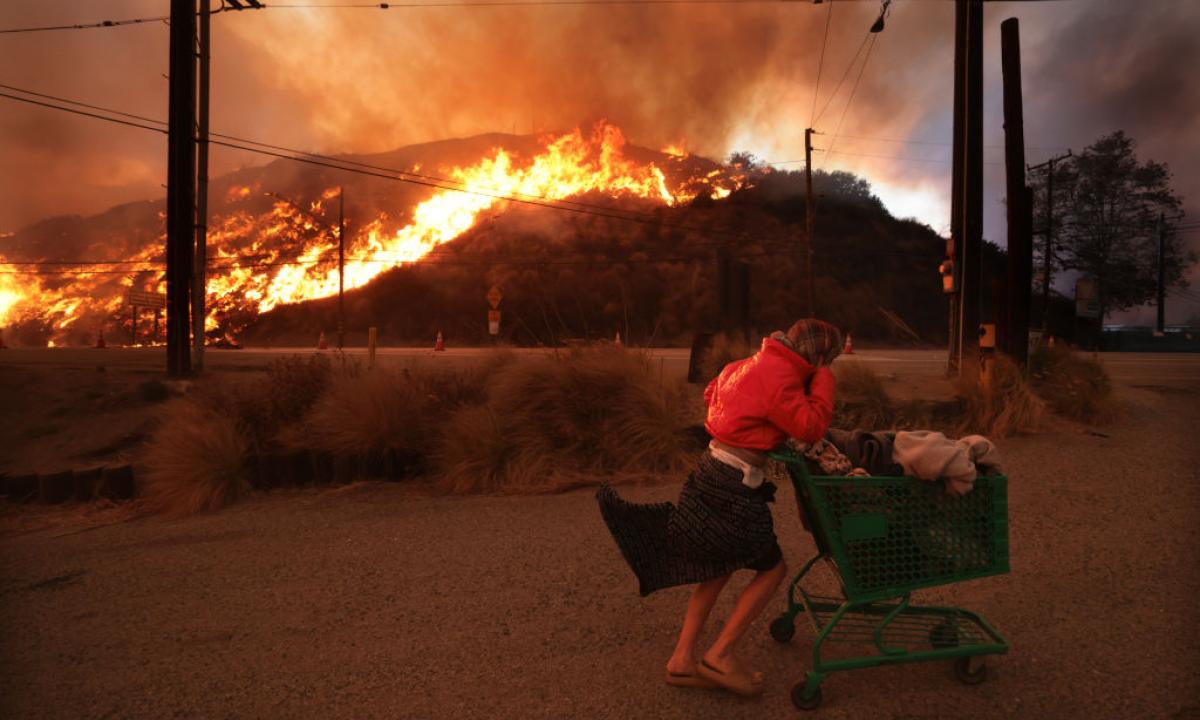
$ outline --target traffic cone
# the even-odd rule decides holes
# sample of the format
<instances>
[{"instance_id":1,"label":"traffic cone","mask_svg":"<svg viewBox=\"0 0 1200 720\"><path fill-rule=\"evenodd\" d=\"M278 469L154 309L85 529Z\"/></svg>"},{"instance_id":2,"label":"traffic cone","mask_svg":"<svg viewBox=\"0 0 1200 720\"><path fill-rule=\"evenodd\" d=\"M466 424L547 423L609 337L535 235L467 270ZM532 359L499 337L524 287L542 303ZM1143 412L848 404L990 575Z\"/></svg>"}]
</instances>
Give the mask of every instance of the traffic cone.
<instances>
[{"instance_id":1,"label":"traffic cone","mask_svg":"<svg viewBox=\"0 0 1200 720\"><path fill-rule=\"evenodd\" d=\"M322 331L319 336L317 350L324 350L328 349L326 337L324 332Z\"/></svg>"},{"instance_id":2,"label":"traffic cone","mask_svg":"<svg viewBox=\"0 0 1200 720\"><path fill-rule=\"evenodd\" d=\"M621 338L621 334L617 330L614 343L616 347L623 347L623 343Z\"/></svg>"},{"instance_id":3,"label":"traffic cone","mask_svg":"<svg viewBox=\"0 0 1200 720\"><path fill-rule=\"evenodd\" d=\"M96 342L95 347L97 349L102 349L106 348L106 342L103 335L103 329L101 328L98 333Z\"/></svg>"},{"instance_id":4,"label":"traffic cone","mask_svg":"<svg viewBox=\"0 0 1200 720\"><path fill-rule=\"evenodd\" d=\"M1050 335L1048 339L1048 347L1051 348L1055 347L1055 343L1054 336Z\"/></svg>"},{"instance_id":5,"label":"traffic cone","mask_svg":"<svg viewBox=\"0 0 1200 720\"><path fill-rule=\"evenodd\" d=\"M847 333L842 351L842 354L855 354L852 346L852 335L849 333Z\"/></svg>"},{"instance_id":6,"label":"traffic cone","mask_svg":"<svg viewBox=\"0 0 1200 720\"><path fill-rule=\"evenodd\" d=\"M434 351L444 351L446 350L443 338L442 332L439 330L436 337Z\"/></svg>"}]
</instances>

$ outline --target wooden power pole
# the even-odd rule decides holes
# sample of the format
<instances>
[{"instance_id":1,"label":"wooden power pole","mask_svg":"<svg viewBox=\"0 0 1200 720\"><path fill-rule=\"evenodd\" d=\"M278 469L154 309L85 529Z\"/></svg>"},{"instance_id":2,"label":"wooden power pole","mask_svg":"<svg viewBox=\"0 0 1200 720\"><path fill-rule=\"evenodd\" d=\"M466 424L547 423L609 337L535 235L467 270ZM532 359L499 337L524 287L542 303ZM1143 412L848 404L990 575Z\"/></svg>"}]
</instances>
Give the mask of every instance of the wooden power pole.
<instances>
[{"instance_id":1,"label":"wooden power pole","mask_svg":"<svg viewBox=\"0 0 1200 720\"><path fill-rule=\"evenodd\" d=\"M170 9L168 142L167 235L167 370L172 377L190 374L189 312L196 216L195 112L196 108L196 22L197 8L195 0L171 0Z\"/></svg>"},{"instance_id":2,"label":"wooden power pole","mask_svg":"<svg viewBox=\"0 0 1200 720\"><path fill-rule=\"evenodd\" d=\"M199 72L197 186L197 196L195 230L195 255L193 272L192 305L193 369L197 372L202 370L205 341L206 301L207 225L208 159L210 60L210 9L208 0L201 0L199 19Z\"/></svg>"},{"instance_id":3,"label":"wooden power pole","mask_svg":"<svg viewBox=\"0 0 1200 720\"><path fill-rule=\"evenodd\" d=\"M1001 329L1002 348L1014 361L1023 366L1027 360L1032 261L1029 215L1030 209L1027 202L1023 124L1023 111L1018 22L1017 18L1008 18L1001 25L1001 42L1005 147L1007 221L1007 281L1005 285L1007 298L1006 327Z\"/></svg>"},{"instance_id":4,"label":"wooden power pole","mask_svg":"<svg viewBox=\"0 0 1200 720\"><path fill-rule=\"evenodd\" d=\"M1043 265L1042 301L1042 315L1040 322L1042 332L1048 332L1049 328L1048 324L1051 286L1052 282L1052 262L1054 227L1054 171L1055 163L1072 156L1070 149L1063 155L1052 157L1042 164L1028 167L1030 171L1047 168L1046 189L1046 217Z\"/></svg>"},{"instance_id":5,"label":"wooden power pole","mask_svg":"<svg viewBox=\"0 0 1200 720\"><path fill-rule=\"evenodd\" d=\"M344 276L345 242L344 201L344 187L339 187L339 206L338 239L339 243L338 252L339 283L338 300L338 317L337 348L344 349L345 325L344 302Z\"/></svg>"},{"instance_id":6,"label":"wooden power pole","mask_svg":"<svg viewBox=\"0 0 1200 720\"><path fill-rule=\"evenodd\" d=\"M814 204L812 180L812 136L815 131L811 128L805 128L805 162L806 184L806 224L805 241L802 260L804 267L806 287L806 317L815 317L815 296L812 263L815 219L814 214Z\"/></svg>"},{"instance_id":7,"label":"wooden power pole","mask_svg":"<svg viewBox=\"0 0 1200 720\"><path fill-rule=\"evenodd\" d=\"M978 367L981 291L982 207L982 120L983 80L982 74L983 0L956 0L955 31L954 137L952 223L953 260L957 286L955 336L952 340L949 367L961 375L965 363L973 361L973 369Z\"/></svg>"},{"instance_id":8,"label":"wooden power pole","mask_svg":"<svg viewBox=\"0 0 1200 720\"><path fill-rule=\"evenodd\" d=\"M1165 323L1165 215L1160 213L1156 226L1156 232L1158 249L1157 262L1157 299L1156 332L1160 335L1164 333Z\"/></svg>"}]
</instances>

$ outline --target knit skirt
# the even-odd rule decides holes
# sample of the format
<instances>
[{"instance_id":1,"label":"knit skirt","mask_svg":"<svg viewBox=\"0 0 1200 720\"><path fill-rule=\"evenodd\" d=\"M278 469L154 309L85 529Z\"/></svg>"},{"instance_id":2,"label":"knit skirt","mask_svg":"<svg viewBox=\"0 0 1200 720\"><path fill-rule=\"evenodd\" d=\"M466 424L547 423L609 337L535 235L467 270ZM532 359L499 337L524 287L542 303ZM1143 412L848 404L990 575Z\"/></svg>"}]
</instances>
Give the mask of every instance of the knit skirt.
<instances>
[{"instance_id":1,"label":"knit skirt","mask_svg":"<svg viewBox=\"0 0 1200 720\"><path fill-rule=\"evenodd\" d=\"M669 503L638 504L623 500L609 484L603 484L597 493L601 513L621 553L639 581L639 592L643 596L664 588L697 583L721 577L739 569L769 570L777 565L782 556L774 531L772 517L767 503L773 501L775 486L768 481L755 490L743 484L741 471L714 459L709 453L705 452L683 486L676 505Z\"/></svg>"}]
</instances>

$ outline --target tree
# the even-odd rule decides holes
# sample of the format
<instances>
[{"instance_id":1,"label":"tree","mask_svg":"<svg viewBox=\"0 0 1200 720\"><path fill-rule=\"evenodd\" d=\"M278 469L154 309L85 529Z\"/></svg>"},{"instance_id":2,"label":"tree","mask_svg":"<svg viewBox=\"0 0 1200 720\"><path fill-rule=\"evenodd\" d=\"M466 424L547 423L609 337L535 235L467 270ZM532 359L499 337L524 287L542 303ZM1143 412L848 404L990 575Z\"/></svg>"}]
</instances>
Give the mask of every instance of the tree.
<instances>
[{"instance_id":1,"label":"tree","mask_svg":"<svg viewBox=\"0 0 1200 720\"><path fill-rule=\"evenodd\" d=\"M1158 276L1158 223L1163 216L1165 285L1183 286L1185 270L1197 261L1196 253L1187 250L1174 226L1178 222L1181 199L1173 192L1168 165L1150 160L1140 163L1135 153L1135 142L1121 130L1105 136L1056 167L1054 211L1055 245L1052 261L1059 269L1079 271L1096 280L1101 319L1109 312L1147 303L1156 295ZM1036 224L1045 227L1045 176L1034 179L1043 187L1034 189Z\"/></svg>"},{"instance_id":2,"label":"tree","mask_svg":"<svg viewBox=\"0 0 1200 720\"><path fill-rule=\"evenodd\" d=\"M763 164L761 160L750 151L735 151L730 153L727 163L730 167L747 172L759 169Z\"/></svg>"}]
</instances>

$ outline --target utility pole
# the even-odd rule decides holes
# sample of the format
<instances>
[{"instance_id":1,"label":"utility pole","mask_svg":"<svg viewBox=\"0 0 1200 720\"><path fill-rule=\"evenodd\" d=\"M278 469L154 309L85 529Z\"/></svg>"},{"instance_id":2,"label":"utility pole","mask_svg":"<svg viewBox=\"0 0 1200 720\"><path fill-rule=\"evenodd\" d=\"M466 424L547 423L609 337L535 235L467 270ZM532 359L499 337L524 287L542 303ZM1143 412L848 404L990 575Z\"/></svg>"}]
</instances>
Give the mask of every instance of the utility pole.
<instances>
[{"instance_id":1,"label":"utility pole","mask_svg":"<svg viewBox=\"0 0 1200 720\"><path fill-rule=\"evenodd\" d=\"M344 306L344 275L345 241L344 202L344 186L339 188L339 215L338 234L339 244L338 257L339 279L338 306L338 332L337 345L340 350L344 348L345 323Z\"/></svg>"},{"instance_id":2,"label":"utility pole","mask_svg":"<svg viewBox=\"0 0 1200 720\"><path fill-rule=\"evenodd\" d=\"M1032 264L1032 244L1029 232L1025 163L1023 124L1023 110L1018 19L1010 18L1001 23L1001 40L1007 208L1007 312L1003 315L1007 321L998 334L1003 341L1000 347L1019 365L1024 366L1027 360Z\"/></svg>"},{"instance_id":3,"label":"utility pole","mask_svg":"<svg viewBox=\"0 0 1200 720\"><path fill-rule=\"evenodd\" d=\"M965 360L978 360L981 294L982 206L982 110L983 90L982 73L983 7L982 0L956 0L955 35L954 144L952 218L953 264L958 282L957 321L948 365L951 372L961 373Z\"/></svg>"},{"instance_id":4,"label":"utility pole","mask_svg":"<svg viewBox=\"0 0 1200 720\"><path fill-rule=\"evenodd\" d=\"M195 231L195 256L193 272L194 282L192 294L193 369L197 372L202 371L205 341L206 299L208 157L210 61L210 4L208 0L201 0L199 19L199 70L197 196Z\"/></svg>"},{"instance_id":5,"label":"utility pole","mask_svg":"<svg viewBox=\"0 0 1200 720\"><path fill-rule=\"evenodd\" d=\"M1165 220L1164 214L1160 212L1156 227L1158 246L1157 291L1157 307L1156 330L1159 335L1164 334L1165 318Z\"/></svg>"},{"instance_id":6,"label":"utility pole","mask_svg":"<svg viewBox=\"0 0 1200 720\"><path fill-rule=\"evenodd\" d=\"M806 316L815 317L815 294L813 284L812 258L813 252L814 226L814 203L812 181L812 136L815 131L811 128L806 128L805 133L806 208L806 229L802 260L806 279Z\"/></svg>"},{"instance_id":7,"label":"utility pole","mask_svg":"<svg viewBox=\"0 0 1200 720\"><path fill-rule=\"evenodd\" d=\"M1044 332L1048 331L1048 323L1052 266L1054 207L1054 196L1053 192L1054 174L1054 166L1056 162L1071 157L1072 153L1069 149L1066 154L1054 157L1041 164L1028 167L1029 171L1047 168L1046 220L1044 250L1042 300L1042 310L1041 327Z\"/></svg>"},{"instance_id":8,"label":"utility pole","mask_svg":"<svg viewBox=\"0 0 1200 720\"><path fill-rule=\"evenodd\" d=\"M184 376L190 374L189 311L196 215L195 192L196 172L195 155L196 86L196 0L171 0L169 59L169 68L167 233L167 368L171 376Z\"/></svg>"}]
</instances>

